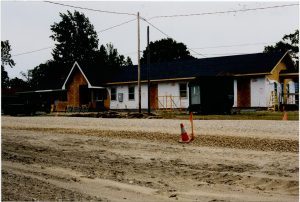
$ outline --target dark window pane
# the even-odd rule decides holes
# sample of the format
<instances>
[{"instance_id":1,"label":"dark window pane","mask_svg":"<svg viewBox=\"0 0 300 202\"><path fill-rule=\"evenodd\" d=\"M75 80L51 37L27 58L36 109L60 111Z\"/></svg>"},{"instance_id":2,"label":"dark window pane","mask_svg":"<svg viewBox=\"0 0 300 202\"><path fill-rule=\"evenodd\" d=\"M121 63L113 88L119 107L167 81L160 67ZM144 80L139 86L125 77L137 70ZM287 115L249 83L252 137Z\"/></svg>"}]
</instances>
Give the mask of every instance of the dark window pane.
<instances>
[{"instance_id":1,"label":"dark window pane","mask_svg":"<svg viewBox=\"0 0 300 202\"><path fill-rule=\"evenodd\" d=\"M134 86L132 86L128 88L128 99L130 100L134 100L135 98L135 90Z\"/></svg>"},{"instance_id":2,"label":"dark window pane","mask_svg":"<svg viewBox=\"0 0 300 202\"><path fill-rule=\"evenodd\" d=\"M179 85L180 89L180 97L187 97L187 90L186 83L181 84Z\"/></svg>"},{"instance_id":3,"label":"dark window pane","mask_svg":"<svg viewBox=\"0 0 300 202\"><path fill-rule=\"evenodd\" d=\"M111 100L116 100L116 88L111 88Z\"/></svg>"}]
</instances>

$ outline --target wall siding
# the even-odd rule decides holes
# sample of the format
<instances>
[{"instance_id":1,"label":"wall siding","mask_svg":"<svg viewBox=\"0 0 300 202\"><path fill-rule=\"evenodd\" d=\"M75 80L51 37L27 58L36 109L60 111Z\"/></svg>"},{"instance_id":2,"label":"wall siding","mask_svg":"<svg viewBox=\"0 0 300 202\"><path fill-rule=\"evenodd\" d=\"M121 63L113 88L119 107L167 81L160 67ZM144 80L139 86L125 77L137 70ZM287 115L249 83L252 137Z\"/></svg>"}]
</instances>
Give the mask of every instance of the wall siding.
<instances>
[{"instance_id":1,"label":"wall siding","mask_svg":"<svg viewBox=\"0 0 300 202\"><path fill-rule=\"evenodd\" d=\"M87 85L87 82L81 72L77 69L73 72L73 74L71 78L72 78L70 82L67 86L67 97L68 105L70 105L74 107L79 107L80 103L79 86L82 85Z\"/></svg>"},{"instance_id":2,"label":"wall siding","mask_svg":"<svg viewBox=\"0 0 300 202\"><path fill-rule=\"evenodd\" d=\"M186 86L187 93L187 97L185 98L180 98L180 94L179 87L180 83L187 83L185 82L171 82L169 83L159 83L158 86L158 90L159 102L158 104L159 108L188 108L189 104L188 86L187 88ZM166 97L168 96L173 96L173 98L172 98L174 102L172 102L170 98Z\"/></svg>"},{"instance_id":3,"label":"wall siding","mask_svg":"<svg viewBox=\"0 0 300 202\"><path fill-rule=\"evenodd\" d=\"M115 85L117 86L113 86L116 88L117 100L110 100L110 109L138 109L138 86L136 85L134 85L135 89L135 99L133 100L129 100L128 95L128 89L129 85ZM141 108L146 108L148 107L147 102L148 104L148 95L147 86L146 84L142 84L141 87ZM119 93L123 93L123 102L120 102L118 99L118 95ZM108 88L109 93L109 97L111 94L111 87Z\"/></svg>"},{"instance_id":4,"label":"wall siding","mask_svg":"<svg viewBox=\"0 0 300 202\"><path fill-rule=\"evenodd\" d=\"M174 108L178 108L183 107L181 108L186 108L189 106L189 102L188 97L186 98L182 98L181 101L181 105L180 107L179 96L180 95L179 88L179 83L187 83L185 82L168 82L164 83L158 83L158 98L160 102L158 103L158 107L161 108L165 108L166 106L166 96L176 96L172 98L176 104L172 103L172 107ZM110 103L110 109L138 109L138 86L134 84L135 88L135 99L133 100L129 100L128 97L128 86L130 85L114 85L116 86L111 86L116 88L117 98L117 100L111 100ZM148 108L148 91L147 84L142 84L141 87L141 108L146 109ZM118 93L123 93L123 102L119 102L118 97ZM171 106L171 102L169 98L167 98L168 102L167 106ZM109 93L109 97L111 94L111 87L108 88ZM188 86L187 88L187 95L188 93Z\"/></svg>"},{"instance_id":5,"label":"wall siding","mask_svg":"<svg viewBox=\"0 0 300 202\"><path fill-rule=\"evenodd\" d=\"M266 93L265 95L266 89L266 82L264 77L262 78L252 78L251 81L251 107L266 107L267 105L266 100Z\"/></svg>"},{"instance_id":6,"label":"wall siding","mask_svg":"<svg viewBox=\"0 0 300 202\"><path fill-rule=\"evenodd\" d=\"M267 78L271 80L274 80L279 81L279 77L280 71L285 70L287 69L286 65L282 62L281 62L272 70L271 75L268 75Z\"/></svg>"},{"instance_id":7,"label":"wall siding","mask_svg":"<svg viewBox=\"0 0 300 202\"><path fill-rule=\"evenodd\" d=\"M237 107L237 81L235 78L234 83L234 103L233 107Z\"/></svg>"},{"instance_id":8,"label":"wall siding","mask_svg":"<svg viewBox=\"0 0 300 202\"><path fill-rule=\"evenodd\" d=\"M271 91L275 90L274 89L274 85L273 82L275 81L270 81L265 77L259 77L257 78L251 78L250 81L250 95L251 101L250 99L251 105L251 107L268 107L270 104L270 99ZM234 83L234 103L233 107L237 107L237 95L238 97L237 90L237 81L235 78Z\"/></svg>"}]
</instances>

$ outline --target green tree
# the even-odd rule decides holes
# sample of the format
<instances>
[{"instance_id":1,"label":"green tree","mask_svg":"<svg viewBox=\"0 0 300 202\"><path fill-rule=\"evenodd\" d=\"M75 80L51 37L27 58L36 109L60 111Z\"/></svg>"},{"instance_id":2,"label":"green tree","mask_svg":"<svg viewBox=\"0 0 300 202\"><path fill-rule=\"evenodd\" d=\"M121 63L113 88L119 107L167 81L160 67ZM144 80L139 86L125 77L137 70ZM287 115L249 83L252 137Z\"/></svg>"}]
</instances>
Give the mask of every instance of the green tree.
<instances>
[{"instance_id":1,"label":"green tree","mask_svg":"<svg viewBox=\"0 0 300 202\"><path fill-rule=\"evenodd\" d=\"M11 52L11 48L8 40L4 40L6 41L1 41L1 87L4 88L8 88L9 86L9 78L7 72L5 70L5 66L10 66L12 68L15 64L15 63L11 57L10 50Z\"/></svg>"},{"instance_id":2,"label":"green tree","mask_svg":"<svg viewBox=\"0 0 300 202\"><path fill-rule=\"evenodd\" d=\"M114 48L112 44L105 45L101 45L98 50L98 36L93 26L85 15L76 11L73 14L69 11L65 14L60 13L61 21L52 25L50 30L54 33L50 36L56 43L52 53L53 59L39 65L28 71L27 74L22 74L27 80L30 85L31 89L46 89L61 88L62 85L75 61L77 61L81 67L88 68L92 68L93 76L97 77L99 80L107 78L107 75L113 75L113 72L118 70L119 67L132 63L129 57L125 61L124 56L118 54L118 50Z\"/></svg>"},{"instance_id":3,"label":"green tree","mask_svg":"<svg viewBox=\"0 0 300 202\"><path fill-rule=\"evenodd\" d=\"M64 64L60 64L55 62L51 60L46 61L48 62L43 63L28 71L27 74L23 74L24 77L27 78L27 81L29 85L30 89L34 90L49 89L56 89L61 88L70 68L66 68Z\"/></svg>"},{"instance_id":4,"label":"green tree","mask_svg":"<svg viewBox=\"0 0 300 202\"><path fill-rule=\"evenodd\" d=\"M282 41L277 42L274 46L270 45L271 46L265 46L264 48L264 52L268 53L269 52L277 52L279 51L284 52L289 51L290 54L292 58L293 58L297 65L298 67L299 61L299 30L295 30L295 32L290 34L286 35L283 36Z\"/></svg>"},{"instance_id":5,"label":"green tree","mask_svg":"<svg viewBox=\"0 0 300 202\"><path fill-rule=\"evenodd\" d=\"M151 63L155 63L162 62L178 60L191 59L195 58L190 54L188 50L186 45L182 43L179 43L174 40L170 38L165 38L167 39L162 39L154 42L150 42L149 46L150 50L150 53ZM142 59L141 57L141 63L146 64L147 60L148 49L146 48L147 49L143 51Z\"/></svg>"},{"instance_id":6,"label":"green tree","mask_svg":"<svg viewBox=\"0 0 300 202\"><path fill-rule=\"evenodd\" d=\"M130 58L128 57L127 56L126 61L124 56L119 54L116 48L110 43L106 45L106 49L107 65L110 67L115 67L120 68L118 67L132 65L132 62Z\"/></svg>"},{"instance_id":7,"label":"green tree","mask_svg":"<svg viewBox=\"0 0 300 202\"><path fill-rule=\"evenodd\" d=\"M17 91L23 91L31 89L29 87L29 86L28 82L25 81L19 78L16 77L10 80L10 86L11 88L16 90Z\"/></svg>"},{"instance_id":8,"label":"green tree","mask_svg":"<svg viewBox=\"0 0 300 202\"><path fill-rule=\"evenodd\" d=\"M92 25L87 17L82 13L75 10L73 14L69 11L67 11L67 14L60 13L61 21L50 26L53 33L50 37L56 42L56 44L52 54L55 62L64 63L74 63L74 61L80 62L79 64L91 61L95 59L95 54L98 48L98 37L93 25Z\"/></svg>"},{"instance_id":9,"label":"green tree","mask_svg":"<svg viewBox=\"0 0 300 202\"><path fill-rule=\"evenodd\" d=\"M105 45L107 46L101 45L100 47L98 52L97 50L96 59L94 65L91 65L91 67L97 76L97 79L100 80L105 81L116 73L123 66L128 66L132 65L132 61L131 61L130 57L125 58L124 56L119 54L116 48L110 43Z\"/></svg>"}]
</instances>

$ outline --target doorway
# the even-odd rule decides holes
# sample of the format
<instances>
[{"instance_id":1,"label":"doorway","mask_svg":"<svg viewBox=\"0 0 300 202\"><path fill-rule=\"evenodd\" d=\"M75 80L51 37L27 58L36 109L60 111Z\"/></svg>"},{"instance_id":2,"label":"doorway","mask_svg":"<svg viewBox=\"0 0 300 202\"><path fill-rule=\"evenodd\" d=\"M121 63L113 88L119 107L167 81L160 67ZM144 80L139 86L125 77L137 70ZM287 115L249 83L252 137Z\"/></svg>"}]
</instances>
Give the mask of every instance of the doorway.
<instances>
[{"instance_id":1,"label":"doorway","mask_svg":"<svg viewBox=\"0 0 300 202\"><path fill-rule=\"evenodd\" d=\"M79 88L79 102L80 106L83 105L85 105L89 103L90 99L90 95L88 87L88 85L80 85Z\"/></svg>"},{"instance_id":2,"label":"doorway","mask_svg":"<svg viewBox=\"0 0 300 202\"><path fill-rule=\"evenodd\" d=\"M157 109L158 107L158 84L150 84L150 105L151 109Z\"/></svg>"},{"instance_id":3,"label":"doorway","mask_svg":"<svg viewBox=\"0 0 300 202\"><path fill-rule=\"evenodd\" d=\"M250 79L248 78L237 79L237 107L250 107L250 102L251 97L250 92L251 94L250 87Z\"/></svg>"}]
</instances>

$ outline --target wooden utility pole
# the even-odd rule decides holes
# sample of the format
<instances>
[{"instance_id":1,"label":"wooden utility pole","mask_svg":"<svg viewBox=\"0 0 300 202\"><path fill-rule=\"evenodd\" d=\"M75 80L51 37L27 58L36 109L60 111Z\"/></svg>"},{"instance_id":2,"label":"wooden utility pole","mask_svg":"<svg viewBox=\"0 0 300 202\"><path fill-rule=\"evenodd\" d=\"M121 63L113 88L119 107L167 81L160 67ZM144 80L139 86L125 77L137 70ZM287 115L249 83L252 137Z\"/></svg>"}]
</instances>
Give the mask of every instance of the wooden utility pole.
<instances>
[{"instance_id":1,"label":"wooden utility pole","mask_svg":"<svg viewBox=\"0 0 300 202\"><path fill-rule=\"evenodd\" d=\"M149 115L151 111L150 98L150 54L149 39L149 26L147 26L147 81L148 97L148 113Z\"/></svg>"},{"instance_id":2,"label":"wooden utility pole","mask_svg":"<svg viewBox=\"0 0 300 202\"><path fill-rule=\"evenodd\" d=\"M138 103L139 113L141 113L141 72L140 55L140 20L139 11L137 14L137 24L138 28L137 26L138 38L137 36L138 40Z\"/></svg>"}]
</instances>

